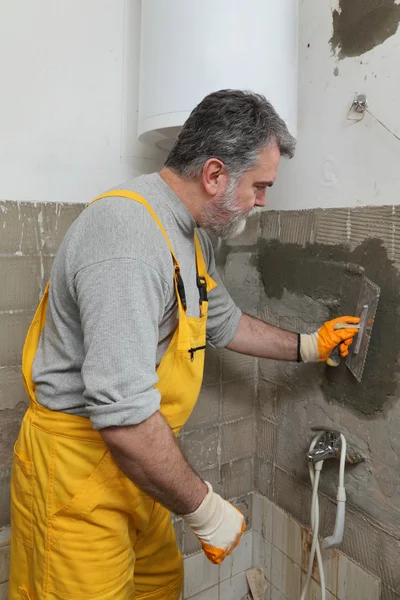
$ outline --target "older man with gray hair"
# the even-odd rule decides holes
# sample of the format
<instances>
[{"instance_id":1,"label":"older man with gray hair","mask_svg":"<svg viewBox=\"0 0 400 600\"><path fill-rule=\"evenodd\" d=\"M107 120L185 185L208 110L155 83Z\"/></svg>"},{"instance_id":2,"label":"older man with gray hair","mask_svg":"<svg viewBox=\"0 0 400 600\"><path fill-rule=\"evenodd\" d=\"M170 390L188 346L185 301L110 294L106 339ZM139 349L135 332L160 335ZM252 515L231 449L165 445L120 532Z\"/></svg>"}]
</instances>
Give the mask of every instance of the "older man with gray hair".
<instances>
[{"instance_id":1,"label":"older man with gray hair","mask_svg":"<svg viewBox=\"0 0 400 600\"><path fill-rule=\"evenodd\" d=\"M224 90L209 95L191 112L161 172L136 178L97 198L71 226L55 258L51 279L28 334L24 348L23 371L30 404L16 444L12 480L12 530L10 598L105 600L160 599L178 600L182 586L182 560L176 542L169 511L180 514L198 538L208 559L219 565L239 542L245 528L244 517L194 472L174 439L194 408L201 387L206 343L256 357L290 361L326 361L336 346L344 357L356 331L357 318L345 317L326 323L310 336L283 331L241 312L229 295L216 270L211 242L205 230L225 238L239 234L253 211L266 205L266 191L275 181L281 156L293 157L295 142L284 123L264 96L235 90ZM348 329L335 330L336 321L348 323Z\"/></svg>"}]
</instances>

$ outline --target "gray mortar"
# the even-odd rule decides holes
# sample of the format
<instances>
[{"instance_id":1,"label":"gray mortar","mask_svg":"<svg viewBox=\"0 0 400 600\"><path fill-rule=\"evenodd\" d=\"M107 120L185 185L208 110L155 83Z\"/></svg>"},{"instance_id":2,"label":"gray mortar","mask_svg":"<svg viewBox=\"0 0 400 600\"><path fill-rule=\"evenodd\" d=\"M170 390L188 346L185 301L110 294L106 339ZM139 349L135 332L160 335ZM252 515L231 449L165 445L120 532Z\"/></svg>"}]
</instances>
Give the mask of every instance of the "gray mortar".
<instances>
[{"instance_id":1,"label":"gray mortar","mask_svg":"<svg viewBox=\"0 0 400 600\"><path fill-rule=\"evenodd\" d=\"M333 35L330 41L333 52L339 49L339 58L359 56L379 45L397 32L400 16L400 5L396 4L395 0L340 0L339 4L340 10L333 10Z\"/></svg>"},{"instance_id":2,"label":"gray mortar","mask_svg":"<svg viewBox=\"0 0 400 600\"><path fill-rule=\"evenodd\" d=\"M400 275L379 239L368 239L352 251L342 245L308 244L305 248L295 244L283 244L277 241L269 242L259 240L259 270L266 296L270 298L282 299L285 290L299 295L299 308L305 295L322 304L328 311L331 318L344 314L354 314L360 290L361 279L357 269L348 269L347 262L364 267L366 276L381 287L381 295L362 381L359 384L343 364L337 369L326 367L322 383L322 388L328 400L342 403L368 416L375 416L381 412L386 404L397 396L398 383L400 371L400 355L399 351L400 327L399 307L400 303Z\"/></svg>"}]
</instances>

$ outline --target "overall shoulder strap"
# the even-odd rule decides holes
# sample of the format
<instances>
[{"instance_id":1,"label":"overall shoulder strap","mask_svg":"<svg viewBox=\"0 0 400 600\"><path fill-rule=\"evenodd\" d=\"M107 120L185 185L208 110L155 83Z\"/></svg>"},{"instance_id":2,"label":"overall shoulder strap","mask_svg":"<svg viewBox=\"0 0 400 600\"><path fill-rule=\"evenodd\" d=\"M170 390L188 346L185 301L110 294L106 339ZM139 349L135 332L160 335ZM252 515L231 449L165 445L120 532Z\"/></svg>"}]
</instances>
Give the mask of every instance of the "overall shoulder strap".
<instances>
[{"instance_id":1,"label":"overall shoulder strap","mask_svg":"<svg viewBox=\"0 0 400 600\"><path fill-rule=\"evenodd\" d=\"M178 262L175 256L172 246L164 228L156 213L147 201L140 195L136 193L129 190L114 190L101 195L88 204L90 205L98 200L109 197L123 197L137 202L143 205L150 214L160 229L166 241L170 251L173 257L175 264L179 266Z\"/></svg>"},{"instance_id":2,"label":"overall shoulder strap","mask_svg":"<svg viewBox=\"0 0 400 600\"><path fill-rule=\"evenodd\" d=\"M158 216L148 202L140 195L129 190L113 190L97 197L93 201L89 203L89 205L98 200L109 197L123 197L142 204L150 214L160 229L165 239L172 256L175 268L175 288L180 308L185 312L187 310L186 297L183 282L180 273L180 267L167 234Z\"/></svg>"},{"instance_id":3,"label":"overall shoulder strap","mask_svg":"<svg viewBox=\"0 0 400 600\"><path fill-rule=\"evenodd\" d=\"M198 277L205 282L207 293L217 287L217 283L209 276L202 251L200 242L197 234L195 231L194 235L196 256L196 262Z\"/></svg>"}]
</instances>

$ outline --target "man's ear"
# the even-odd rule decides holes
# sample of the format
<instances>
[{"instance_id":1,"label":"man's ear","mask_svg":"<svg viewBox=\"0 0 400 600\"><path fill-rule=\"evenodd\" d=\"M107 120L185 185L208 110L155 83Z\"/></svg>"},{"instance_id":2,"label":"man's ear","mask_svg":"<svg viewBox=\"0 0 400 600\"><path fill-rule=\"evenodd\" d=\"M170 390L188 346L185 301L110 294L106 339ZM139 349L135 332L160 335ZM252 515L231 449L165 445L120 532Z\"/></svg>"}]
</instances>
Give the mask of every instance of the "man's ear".
<instances>
[{"instance_id":1,"label":"man's ear","mask_svg":"<svg viewBox=\"0 0 400 600\"><path fill-rule=\"evenodd\" d=\"M202 182L207 195L213 197L218 196L225 192L228 182L228 175L224 163L220 160L216 158L210 158L204 165L202 173Z\"/></svg>"}]
</instances>

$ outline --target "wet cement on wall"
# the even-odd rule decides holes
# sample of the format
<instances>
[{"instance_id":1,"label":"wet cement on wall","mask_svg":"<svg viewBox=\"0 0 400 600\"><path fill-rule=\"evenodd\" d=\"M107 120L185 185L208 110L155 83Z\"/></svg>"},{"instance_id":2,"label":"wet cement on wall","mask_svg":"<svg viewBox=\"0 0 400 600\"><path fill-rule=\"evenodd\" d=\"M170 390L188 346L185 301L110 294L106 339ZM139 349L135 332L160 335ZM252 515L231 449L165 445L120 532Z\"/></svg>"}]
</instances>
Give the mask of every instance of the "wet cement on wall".
<instances>
[{"instance_id":1,"label":"wet cement on wall","mask_svg":"<svg viewBox=\"0 0 400 600\"><path fill-rule=\"evenodd\" d=\"M395 0L340 0L339 9L333 11L333 35L330 41L333 52L339 51L339 58L359 56L379 45L396 33L400 20L400 5L396 4Z\"/></svg>"},{"instance_id":2,"label":"wet cement on wall","mask_svg":"<svg viewBox=\"0 0 400 600\"><path fill-rule=\"evenodd\" d=\"M343 363L336 369L326 367L322 388L327 399L347 406L371 417L380 414L384 406L398 396L398 386L400 378L400 277L397 269L387 255L386 250L379 239L368 239L352 251L342 245L329 246L313 243L303 247L297 244L260 241L259 256L259 270L267 297L281 299L285 290L303 297L307 296L327 307L332 318L342 314L354 314L357 304L362 277L355 270L347 267L348 263L364 267L366 276L381 287L381 295L362 381L358 383Z\"/></svg>"}]
</instances>

